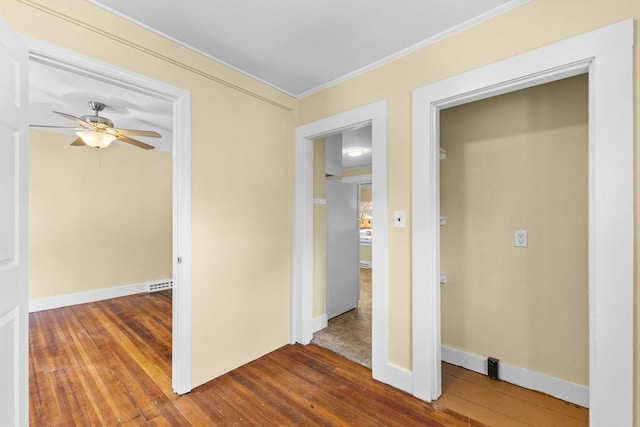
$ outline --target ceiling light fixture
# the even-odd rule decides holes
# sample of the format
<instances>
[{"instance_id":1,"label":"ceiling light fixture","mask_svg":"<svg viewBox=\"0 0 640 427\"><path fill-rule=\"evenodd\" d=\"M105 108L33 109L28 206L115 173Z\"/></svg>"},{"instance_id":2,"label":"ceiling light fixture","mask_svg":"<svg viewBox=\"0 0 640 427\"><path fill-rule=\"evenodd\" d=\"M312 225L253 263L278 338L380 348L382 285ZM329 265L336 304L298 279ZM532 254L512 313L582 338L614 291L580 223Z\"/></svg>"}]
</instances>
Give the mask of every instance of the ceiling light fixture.
<instances>
[{"instance_id":1,"label":"ceiling light fixture","mask_svg":"<svg viewBox=\"0 0 640 427\"><path fill-rule=\"evenodd\" d=\"M347 156L354 157L358 157L364 155L365 151L365 149L360 147L352 147L354 148L349 148L345 149L345 153Z\"/></svg>"},{"instance_id":2,"label":"ceiling light fixture","mask_svg":"<svg viewBox=\"0 0 640 427\"><path fill-rule=\"evenodd\" d=\"M77 131L76 134L78 136L88 145L92 147L99 148L105 148L109 146L117 137L105 132L85 130L82 131Z\"/></svg>"}]
</instances>

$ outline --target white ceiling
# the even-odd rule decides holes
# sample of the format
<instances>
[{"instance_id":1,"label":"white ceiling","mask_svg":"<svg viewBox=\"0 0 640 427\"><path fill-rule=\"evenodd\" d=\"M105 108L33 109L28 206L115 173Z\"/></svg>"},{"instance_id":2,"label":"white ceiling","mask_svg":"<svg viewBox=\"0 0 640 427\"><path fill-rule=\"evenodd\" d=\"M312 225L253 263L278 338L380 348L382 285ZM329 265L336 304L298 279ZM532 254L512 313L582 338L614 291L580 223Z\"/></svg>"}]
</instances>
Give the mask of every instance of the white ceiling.
<instances>
[{"instance_id":1,"label":"white ceiling","mask_svg":"<svg viewBox=\"0 0 640 427\"><path fill-rule=\"evenodd\" d=\"M342 168L358 168L370 166L372 165L372 129L370 125L364 127L343 132L341 140L342 144L342 150L343 154L342 159ZM346 150L352 148L364 149L364 155L353 157L346 155Z\"/></svg>"},{"instance_id":2,"label":"white ceiling","mask_svg":"<svg viewBox=\"0 0 640 427\"><path fill-rule=\"evenodd\" d=\"M256 78L293 96L300 97L350 76L449 35L524 3L527 0L207 0L86 0L176 41L189 48Z\"/></svg>"}]
</instances>

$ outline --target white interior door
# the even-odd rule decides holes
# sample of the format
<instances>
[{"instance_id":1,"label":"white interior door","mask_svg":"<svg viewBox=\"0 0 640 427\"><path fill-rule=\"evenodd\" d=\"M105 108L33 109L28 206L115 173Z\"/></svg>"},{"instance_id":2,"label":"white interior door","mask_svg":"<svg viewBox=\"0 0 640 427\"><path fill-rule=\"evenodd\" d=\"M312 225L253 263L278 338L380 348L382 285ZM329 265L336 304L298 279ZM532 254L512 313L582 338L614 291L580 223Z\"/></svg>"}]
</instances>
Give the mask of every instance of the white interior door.
<instances>
[{"instance_id":1,"label":"white interior door","mask_svg":"<svg viewBox=\"0 0 640 427\"><path fill-rule=\"evenodd\" d=\"M27 65L28 61L27 52L18 37L4 22L0 20L0 418L0 424L8 426L28 426L28 311L27 288L27 202L28 198L27 177Z\"/></svg>"},{"instance_id":2,"label":"white interior door","mask_svg":"<svg viewBox=\"0 0 640 427\"><path fill-rule=\"evenodd\" d=\"M326 180L326 210L327 214L326 247L326 312L329 319L357 307L359 292L359 235L358 212L358 184Z\"/></svg>"}]
</instances>

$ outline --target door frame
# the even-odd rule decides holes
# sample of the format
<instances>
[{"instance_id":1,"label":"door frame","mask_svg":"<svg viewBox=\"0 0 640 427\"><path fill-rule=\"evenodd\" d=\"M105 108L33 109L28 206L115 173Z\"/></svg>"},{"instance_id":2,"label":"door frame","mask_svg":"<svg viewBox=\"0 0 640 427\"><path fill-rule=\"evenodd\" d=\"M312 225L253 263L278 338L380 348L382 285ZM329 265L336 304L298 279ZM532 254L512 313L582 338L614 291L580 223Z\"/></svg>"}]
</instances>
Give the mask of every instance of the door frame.
<instances>
[{"instance_id":1,"label":"door frame","mask_svg":"<svg viewBox=\"0 0 640 427\"><path fill-rule=\"evenodd\" d=\"M368 124L372 125L372 196L376 218L372 225L376 243L372 246L372 375L375 379L406 391L411 390L411 373L389 362L388 333L389 325L388 278L388 219L387 105L386 99L297 127L296 132L295 153L294 225L292 262L292 282L290 343L308 344L313 336L313 262L314 258L313 243L313 140L331 134L342 132Z\"/></svg>"},{"instance_id":2,"label":"door frame","mask_svg":"<svg viewBox=\"0 0 640 427\"><path fill-rule=\"evenodd\" d=\"M425 400L436 400L441 394L441 359L439 182L439 110L585 73L589 75L589 368L590 425L631 425L633 420L634 217L633 60L634 22L630 19L444 80L415 90L413 100L413 265L412 269L413 339L413 394Z\"/></svg>"},{"instance_id":3,"label":"door frame","mask_svg":"<svg viewBox=\"0 0 640 427\"><path fill-rule=\"evenodd\" d=\"M82 75L135 91L172 103L173 109L172 182L173 229L172 242L173 317L172 322L172 386L175 393L182 394L187 393L192 389L191 374L191 197L190 174L191 147L190 130L191 117L190 106L190 92L180 88L53 45L41 41L27 36L21 36L28 50L29 60Z\"/></svg>"}]
</instances>

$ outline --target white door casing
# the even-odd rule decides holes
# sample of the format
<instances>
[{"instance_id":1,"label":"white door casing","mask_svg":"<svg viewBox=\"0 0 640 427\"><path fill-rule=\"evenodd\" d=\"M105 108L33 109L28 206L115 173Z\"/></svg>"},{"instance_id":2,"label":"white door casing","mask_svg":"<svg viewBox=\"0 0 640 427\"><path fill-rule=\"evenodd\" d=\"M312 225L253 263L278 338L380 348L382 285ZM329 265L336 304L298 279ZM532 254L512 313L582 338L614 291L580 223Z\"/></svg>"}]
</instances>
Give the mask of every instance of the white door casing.
<instances>
[{"instance_id":1,"label":"white door casing","mask_svg":"<svg viewBox=\"0 0 640 427\"><path fill-rule=\"evenodd\" d=\"M357 307L359 291L359 263L358 184L327 180L325 193L326 199L326 312L328 320Z\"/></svg>"},{"instance_id":2,"label":"white door casing","mask_svg":"<svg viewBox=\"0 0 640 427\"><path fill-rule=\"evenodd\" d=\"M633 304L634 298L633 113L633 48L634 26L633 19L622 22L465 73L415 90L413 98L413 262L412 278L413 326L413 394L425 400L435 400L441 395L440 336L439 136L439 110L584 73L589 73L589 303L590 425L631 425L633 421Z\"/></svg>"},{"instance_id":3,"label":"white door casing","mask_svg":"<svg viewBox=\"0 0 640 427\"><path fill-rule=\"evenodd\" d=\"M20 39L6 23L0 20L0 412L0 424L10 426L25 426L29 425L28 402L29 385L28 380L28 283L27 277L28 247L27 231L28 219L28 132L28 109L28 60L27 51Z\"/></svg>"},{"instance_id":4,"label":"white door casing","mask_svg":"<svg viewBox=\"0 0 640 427\"><path fill-rule=\"evenodd\" d=\"M296 154L294 202L294 228L292 262L292 285L290 342L308 344L313 336L313 154L313 140L331 134L345 131L369 124L372 126L372 200L375 212L372 232L375 237L372 248L372 377L402 390L410 392L412 387L411 372L392 363L389 359L388 337L389 323L388 292L388 243L389 221L388 192L387 103L383 100L300 126L296 130Z\"/></svg>"},{"instance_id":5,"label":"white door casing","mask_svg":"<svg viewBox=\"0 0 640 427\"><path fill-rule=\"evenodd\" d=\"M173 270L172 386L175 393L182 394L191 391L191 215L190 122L190 93L183 89L115 66L29 37L22 36L28 48L29 60L83 75L155 97L163 101L172 103L173 109L172 171L173 183Z\"/></svg>"}]
</instances>

